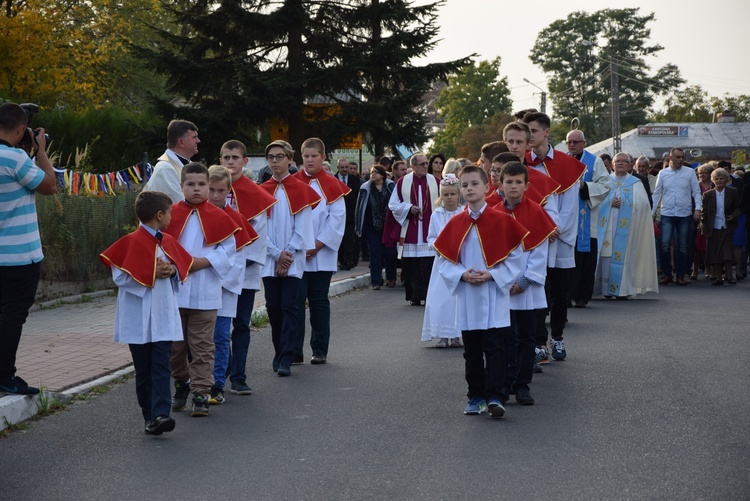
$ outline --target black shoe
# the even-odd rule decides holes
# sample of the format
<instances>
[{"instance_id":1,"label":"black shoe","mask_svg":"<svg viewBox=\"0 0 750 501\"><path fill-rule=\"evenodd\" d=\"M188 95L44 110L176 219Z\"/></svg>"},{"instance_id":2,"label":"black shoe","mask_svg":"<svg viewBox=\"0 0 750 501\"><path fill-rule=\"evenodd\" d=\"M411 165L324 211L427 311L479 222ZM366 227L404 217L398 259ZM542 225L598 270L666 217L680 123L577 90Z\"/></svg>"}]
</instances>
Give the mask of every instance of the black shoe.
<instances>
[{"instance_id":1,"label":"black shoe","mask_svg":"<svg viewBox=\"0 0 750 501\"><path fill-rule=\"evenodd\" d=\"M304 364L304 359L303 355L295 355L293 358L293 365Z\"/></svg>"},{"instance_id":2,"label":"black shoe","mask_svg":"<svg viewBox=\"0 0 750 501\"><path fill-rule=\"evenodd\" d=\"M184 409L187 405L187 401L190 393L190 384L187 382L183 382L175 381L175 392L172 401L172 411L180 411Z\"/></svg>"},{"instance_id":3,"label":"black shoe","mask_svg":"<svg viewBox=\"0 0 750 501\"><path fill-rule=\"evenodd\" d=\"M533 366L533 373L543 373L543 369L540 364L536 363L534 363Z\"/></svg>"},{"instance_id":4,"label":"black shoe","mask_svg":"<svg viewBox=\"0 0 750 501\"><path fill-rule=\"evenodd\" d=\"M315 365L326 364L328 358L324 355L316 354L314 354L311 359L311 364Z\"/></svg>"},{"instance_id":5,"label":"black shoe","mask_svg":"<svg viewBox=\"0 0 750 501\"><path fill-rule=\"evenodd\" d=\"M529 388L516 388L516 400L518 404L523 405L534 405L535 401L531 396Z\"/></svg>"},{"instance_id":6,"label":"black shoe","mask_svg":"<svg viewBox=\"0 0 750 501\"><path fill-rule=\"evenodd\" d=\"M500 393L500 394L498 398L503 405L504 405L508 402L509 398L509 392L507 388L503 388Z\"/></svg>"},{"instance_id":7,"label":"black shoe","mask_svg":"<svg viewBox=\"0 0 750 501\"><path fill-rule=\"evenodd\" d=\"M203 417L208 416L209 412L209 401L208 397L202 395L198 395L193 397L192 402L192 406L191 417Z\"/></svg>"},{"instance_id":8,"label":"black shoe","mask_svg":"<svg viewBox=\"0 0 750 501\"><path fill-rule=\"evenodd\" d=\"M281 377L287 377L291 375L291 369L289 365L285 364L280 364L278 368L277 375Z\"/></svg>"},{"instance_id":9,"label":"black shoe","mask_svg":"<svg viewBox=\"0 0 750 501\"><path fill-rule=\"evenodd\" d=\"M0 381L0 392L4 393L22 395L36 395L41 392L38 388L29 386L23 379L17 376L15 376L8 379Z\"/></svg>"},{"instance_id":10,"label":"black shoe","mask_svg":"<svg viewBox=\"0 0 750 501\"><path fill-rule=\"evenodd\" d=\"M162 433L169 432L173 431L175 427L175 421L173 418L165 416L159 416L150 423L148 425L145 430L145 434L156 435L161 435Z\"/></svg>"}]
</instances>

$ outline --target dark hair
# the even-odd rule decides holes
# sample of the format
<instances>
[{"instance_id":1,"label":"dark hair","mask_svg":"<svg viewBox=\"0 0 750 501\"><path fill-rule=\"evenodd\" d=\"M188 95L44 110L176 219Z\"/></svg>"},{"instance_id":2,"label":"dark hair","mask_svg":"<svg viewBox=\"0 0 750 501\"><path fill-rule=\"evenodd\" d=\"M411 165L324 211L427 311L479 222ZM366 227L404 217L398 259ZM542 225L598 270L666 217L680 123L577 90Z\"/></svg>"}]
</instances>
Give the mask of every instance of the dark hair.
<instances>
[{"instance_id":1,"label":"dark hair","mask_svg":"<svg viewBox=\"0 0 750 501\"><path fill-rule=\"evenodd\" d=\"M510 161L503 166L500 176L501 182L504 180L505 176L510 176L523 175L525 182L528 182L528 171L526 167L519 161Z\"/></svg>"},{"instance_id":2,"label":"dark hair","mask_svg":"<svg viewBox=\"0 0 750 501\"><path fill-rule=\"evenodd\" d=\"M670 158L672 156L673 152L678 151L683 152L684 154L684 149L680 147L674 147L670 149L669 154Z\"/></svg>"},{"instance_id":3,"label":"dark hair","mask_svg":"<svg viewBox=\"0 0 750 501\"><path fill-rule=\"evenodd\" d=\"M325 155L325 146L324 142L320 139L315 137L312 137L305 140L302 144L300 150L309 149L314 149L318 151L321 155Z\"/></svg>"},{"instance_id":4,"label":"dark hair","mask_svg":"<svg viewBox=\"0 0 750 501\"><path fill-rule=\"evenodd\" d=\"M247 152L246 147L243 143L237 140L229 140L223 144L220 150L220 156L226 150L239 149L243 158L247 157Z\"/></svg>"},{"instance_id":5,"label":"dark hair","mask_svg":"<svg viewBox=\"0 0 750 501\"><path fill-rule=\"evenodd\" d=\"M481 150L481 154L491 161L494 157L501 153L509 151L508 146L504 142L500 141L495 141L486 144L482 146Z\"/></svg>"},{"instance_id":6,"label":"dark hair","mask_svg":"<svg viewBox=\"0 0 750 501\"><path fill-rule=\"evenodd\" d=\"M398 166L402 165L406 166L407 165L406 161L402 160L398 160L394 162L391 167L391 171L392 171Z\"/></svg>"},{"instance_id":7,"label":"dark hair","mask_svg":"<svg viewBox=\"0 0 750 501\"><path fill-rule=\"evenodd\" d=\"M371 167L371 170L374 169L384 178L388 177L385 169L382 165L376 164Z\"/></svg>"},{"instance_id":8,"label":"dark hair","mask_svg":"<svg viewBox=\"0 0 750 501\"><path fill-rule=\"evenodd\" d=\"M209 172L207 167L203 164L199 162L190 162L182 168L181 175L181 183L185 183L187 174L205 174L208 183L209 177Z\"/></svg>"},{"instance_id":9,"label":"dark hair","mask_svg":"<svg viewBox=\"0 0 750 501\"><path fill-rule=\"evenodd\" d=\"M538 111L537 109L533 108L527 108L529 109L524 109L517 112L514 115L517 121L521 121L527 113L537 113Z\"/></svg>"},{"instance_id":10,"label":"dark hair","mask_svg":"<svg viewBox=\"0 0 750 501\"><path fill-rule=\"evenodd\" d=\"M547 129L551 128L551 122L549 116L544 113L538 112L529 112L524 115L521 121L527 124L535 122Z\"/></svg>"},{"instance_id":11,"label":"dark hair","mask_svg":"<svg viewBox=\"0 0 750 501\"><path fill-rule=\"evenodd\" d=\"M381 157L377 163L384 167L386 169L392 165L393 161L392 157L386 156L385 155Z\"/></svg>"},{"instance_id":12,"label":"dark hair","mask_svg":"<svg viewBox=\"0 0 750 501\"><path fill-rule=\"evenodd\" d=\"M717 167L721 168L730 169L731 169L732 165L731 161L726 160L722 160L718 162Z\"/></svg>"},{"instance_id":13,"label":"dark hair","mask_svg":"<svg viewBox=\"0 0 750 501\"><path fill-rule=\"evenodd\" d=\"M600 159L601 157L602 161L609 160L611 161L612 159L611 155L607 154L608 153L604 153L600 155Z\"/></svg>"},{"instance_id":14,"label":"dark hair","mask_svg":"<svg viewBox=\"0 0 750 501\"><path fill-rule=\"evenodd\" d=\"M10 132L20 125L26 125L28 122L28 116L25 110L19 105L15 103L5 103L0 106L0 130Z\"/></svg>"},{"instance_id":15,"label":"dark hair","mask_svg":"<svg viewBox=\"0 0 750 501\"><path fill-rule=\"evenodd\" d=\"M168 148L172 148L176 146L179 140L185 136L190 131L198 131L198 128L191 122L184 120L178 120L176 119L169 122L167 129L167 142Z\"/></svg>"},{"instance_id":16,"label":"dark hair","mask_svg":"<svg viewBox=\"0 0 750 501\"><path fill-rule=\"evenodd\" d=\"M464 167L460 170L459 175L458 174L459 179L465 174L469 174L475 172L480 174L480 177L486 185L489 181L487 175L483 168L472 164L473 165L468 165Z\"/></svg>"},{"instance_id":17,"label":"dark hair","mask_svg":"<svg viewBox=\"0 0 750 501\"><path fill-rule=\"evenodd\" d=\"M142 191L138 196L135 202L135 211L138 218L142 223L147 223L155 218L159 211L165 212L171 207L173 202L169 196L165 193L157 191Z\"/></svg>"},{"instance_id":18,"label":"dark hair","mask_svg":"<svg viewBox=\"0 0 750 501\"><path fill-rule=\"evenodd\" d=\"M444 166L446 162L446 158L445 157L442 153L438 153L431 156L429 160L428 169L427 173L428 172L429 174L433 174L433 164L434 160L438 158L442 160ZM441 171L442 173L442 168Z\"/></svg>"},{"instance_id":19,"label":"dark hair","mask_svg":"<svg viewBox=\"0 0 750 501\"><path fill-rule=\"evenodd\" d=\"M496 163L506 164L510 162L522 162L517 156L512 153L508 152L504 152L495 156L492 160L493 163L498 162Z\"/></svg>"},{"instance_id":20,"label":"dark hair","mask_svg":"<svg viewBox=\"0 0 750 501\"><path fill-rule=\"evenodd\" d=\"M288 142L281 140L277 140L268 144L265 149L265 155L268 156L269 150L275 147L281 148L284 152L288 159L292 159L295 152L292 147Z\"/></svg>"}]
</instances>

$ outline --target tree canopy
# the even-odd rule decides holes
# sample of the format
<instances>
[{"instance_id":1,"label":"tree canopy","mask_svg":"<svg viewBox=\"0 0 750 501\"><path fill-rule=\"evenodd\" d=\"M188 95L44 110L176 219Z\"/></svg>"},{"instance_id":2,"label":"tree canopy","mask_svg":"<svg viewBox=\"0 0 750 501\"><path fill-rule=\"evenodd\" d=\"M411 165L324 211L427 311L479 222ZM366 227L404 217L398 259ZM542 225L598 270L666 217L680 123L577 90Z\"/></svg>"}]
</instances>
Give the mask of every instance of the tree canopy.
<instances>
[{"instance_id":1,"label":"tree canopy","mask_svg":"<svg viewBox=\"0 0 750 501\"><path fill-rule=\"evenodd\" d=\"M459 72L449 77L448 85L440 94L434 103L446 126L435 134L431 152L441 152L448 156L455 156L457 152L457 141L470 128L481 128L486 120L499 113L509 112L512 106L507 77L500 77L501 59L498 57L489 61L480 61L476 64L466 66ZM476 131L481 137L481 131Z\"/></svg>"},{"instance_id":2,"label":"tree canopy","mask_svg":"<svg viewBox=\"0 0 750 501\"><path fill-rule=\"evenodd\" d=\"M611 103L610 76L613 67L619 80L619 102L621 130L627 130L645 122L657 96L668 94L684 82L677 67L669 63L653 72L644 58L657 54L664 47L649 44L651 30L647 25L655 19L654 14L640 15L638 8L603 9L592 13L580 11L573 12L565 19L555 21L539 33L530 55L531 61L540 66L547 75L547 87L555 109L556 119L567 124L574 116L578 118L591 143L611 136Z\"/></svg>"},{"instance_id":3,"label":"tree canopy","mask_svg":"<svg viewBox=\"0 0 750 501\"><path fill-rule=\"evenodd\" d=\"M431 50L437 40L436 9L440 2L417 6L405 0L294 0L272 1L250 0L185 0L176 4L165 3L164 7L174 14L177 26L185 27L178 33L160 29L161 44L140 47L138 52L167 77L168 90L184 99L186 106L179 109L164 102L163 113L193 119L201 129L201 137L208 150L217 149L221 142L231 137L245 141L251 147L260 147L257 136L274 120L285 128L289 142L296 147L309 135L320 136L332 150L344 136L362 132L377 154L386 146L419 144L428 138L421 100L433 81L447 76L469 62L468 58L455 61L416 66L413 61Z\"/></svg>"},{"instance_id":4,"label":"tree canopy","mask_svg":"<svg viewBox=\"0 0 750 501\"><path fill-rule=\"evenodd\" d=\"M736 122L745 122L750 121L750 95L734 95L726 94L722 97L711 96L699 85L689 85L674 92L666 98L664 109L652 115L649 120L653 122L712 122L718 112L731 111L736 113Z\"/></svg>"}]
</instances>

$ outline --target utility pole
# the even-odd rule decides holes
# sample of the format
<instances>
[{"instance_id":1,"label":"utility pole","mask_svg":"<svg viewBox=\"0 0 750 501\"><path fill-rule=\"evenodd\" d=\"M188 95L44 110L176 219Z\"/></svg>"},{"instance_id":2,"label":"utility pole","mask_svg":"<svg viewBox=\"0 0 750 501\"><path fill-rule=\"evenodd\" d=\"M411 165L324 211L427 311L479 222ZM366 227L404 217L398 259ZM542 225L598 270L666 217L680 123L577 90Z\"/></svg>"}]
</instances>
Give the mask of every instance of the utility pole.
<instances>
[{"instance_id":1,"label":"utility pole","mask_svg":"<svg viewBox=\"0 0 750 501\"><path fill-rule=\"evenodd\" d=\"M541 97L540 110L542 113L546 113L547 93L547 92L542 89L542 88L530 81L526 78L523 78L523 81L535 87L540 90L541 94Z\"/></svg>"},{"instance_id":2,"label":"utility pole","mask_svg":"<svg viewBox=\"0 0 750 501\"><path fill-rule=\"evenodd\" d=\"M620 123L619 100L618 65L612 60L610 60L611 86L612 135L613 139L613 146L614 154L622 152Z\"/></svg>"}]
</instances>

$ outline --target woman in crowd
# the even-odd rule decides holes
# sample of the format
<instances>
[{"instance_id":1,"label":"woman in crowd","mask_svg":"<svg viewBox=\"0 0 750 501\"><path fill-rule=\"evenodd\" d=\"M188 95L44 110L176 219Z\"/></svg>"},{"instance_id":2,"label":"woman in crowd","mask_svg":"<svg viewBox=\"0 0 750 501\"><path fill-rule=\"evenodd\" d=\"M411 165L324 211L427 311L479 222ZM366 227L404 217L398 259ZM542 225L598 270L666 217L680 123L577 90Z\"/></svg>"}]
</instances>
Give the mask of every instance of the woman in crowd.
<instances>
[{"instance_id":1,"label":"woman in crowd","mask_svg":"<svg viewBox=\"0 0 750 501\"><path fill-rule=\"evenodd\" d=\"M706 241L706 237L700 231L696 232L695 247L693 262L693 270L691 276L691 280L697 280L700 267L704 268L707 276L710 280L710 274L708 269L705 265ZM696 169L699 180L699 184L702 195L714 187L711 181L711 173L714 168L712 164L703 164Z\"/></svg>"},{"instance_id":2,"label":"woman in crowd","mask_svg":"<svg viewBox=\"0 0 750 501\"><path fill-rule=\"evenodd\" d=\"M386 287L394 287L396 276L396 247L386 247L383 243L383 232L389 200L396 183L389 179L383 166L375 164L370 171L370 179L360 187L355 213L355 231L357 235L364 238L368 245L371 280L373 290L379 290L383 284L382 273L384 263L386 270Z\"/></svg>"},{"instance_id":3,"label":"woman in crowd","mask_svg":"<svg viewBox=\"0 0 750 501\"><path fill-rule=\"evenodd\" d=\"M444 166L446 162L445 156L441 153L430 156L428 167L428 174L432 174L436 177L438 182L442 179L442 174Z\"/></svg>"},{"instance_id":4,"label":"woman in crowd","mask_svg":"<svg viewBox=\"0 0 750 501\"><path fill-rule=\"evenodd\" d=\"M462 166L459 161L452 157L446 161L446 162L443 168L441 178L445 178L449 174L454 174L457 176Z\"/></svg>"}]
</instances>

